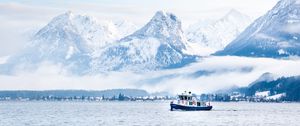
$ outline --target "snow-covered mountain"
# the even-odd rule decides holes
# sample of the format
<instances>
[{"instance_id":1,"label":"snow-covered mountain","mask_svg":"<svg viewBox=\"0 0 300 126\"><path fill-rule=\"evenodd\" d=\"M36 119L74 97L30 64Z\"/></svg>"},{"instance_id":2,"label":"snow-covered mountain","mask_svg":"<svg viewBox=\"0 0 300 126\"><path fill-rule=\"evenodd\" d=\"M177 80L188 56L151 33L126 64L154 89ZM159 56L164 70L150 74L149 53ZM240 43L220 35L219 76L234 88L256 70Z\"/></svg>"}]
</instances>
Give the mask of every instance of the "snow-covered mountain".
<instances>
[{"instance_id":1,"label":"snow-covered mountain","mask_svg":"<svg viewBox=\"0 0 300 126\"><path fill-rule=\"evenodd\" d=\"M0 69L1 73L11 74L15 71L22 70L31 71L36 69L44 62L58 65L71 74L91 74L110 71L145 71L169 68L179 67L194 61L196 57L193 55L195 50L187 41L181 27L181 21L173 14L160 11L143 27L135 32L132 31L137 27L127 21L109 22L99 23L93 17L79 15L75 15L69 12L56 17L48 24L34 35L31 42L21 51L15 55L9 58L5 64L0 65ZM125 35L129 35L122 38L121 37Z\"/></svg>"},{"instance_id":2,"label":"snow-covered mountain","mask_svg":"<svg viewBox=\"0 0 300 126\"><path fill-rule=\"evenodd\" d=\"M186 34L188 41L195 43L197 43L205 47L208 47L215 50L215 51L220 50L221 50L234 39L251 23L251 18L246 15L241 13L236 10L232 9L224 16L221 19L213 21L206 22L202 21L197 22L197 23L192 25L186 30Z\"/></svg>"},{"instance_id":3,"label":"snow-covered mountain","mask_svg":"<svg viewBox=\"0 0 300 126\"><path fill-rule=\"evenodd\" d=\"M218 55L234 55L243 56L266 57L283 57L293 55L300 55L300 4L300 0L281 0L269 11L263 16L259 18L253 23L242 33L222 51L215 53Z\"/></svg>"},{"instance_id":4,"label":"snow-covered mountain","mask_svg":"<svg viewBox=\"0 0 300 126\"><path fill-rule=\"evenodd\" d=\"M89 16L83 15L75 15L71 12L67 12L54 18L48 25L43 28L34 36L32 46L41 45L45 45L45 42L50 42L52 45L54 41L59 41L65 43L65 41L74 41L73 39L77 38L75 41L80 41L86 47L93 50L103 47L131 33L133 33L136 28L133 24L126 21L120 21L116 22L106 21L99 22L94 18Z\"/></svg>"},{"instance_id":5,"label":"snow-covered mountain","mask_svg":"<svg viewBox=\"0 0 300 126\"><path fill-rule=\"evenodd\" d=\"M132 34L109 46L105 48L103 52L99 53L100 55L97 56L97 60L94 60L93 65L95 67L94 71L107 70L127 70L140 71L155 70L160 69L177 67L182 66L195 60L196 56L190 55L189 49L190 47L183 33L181 26L181 22L174 14L161 11L158 11L150 21L143 27Z\"/></svg>"},{"instance_id":6,"label":"snow-covered mountain","mask_svg":"<svg viewBox=\"0 0 300 126\"><path fill-rule=\"evenodd\" d=\"M122 21L117 22L105 21L99 22L95 19L93 17L81 15L76 15L70 12L68 12L58 16L54 18L44 27L35 34L32 38L31 42L28 43L24 49L8 59L6 64L0 66L2 73L10 73L17 69L26 70L33 70L41 64L39 63L48 62L61 65L73 73L80 74L88 73L91 67L90 64L92 61L92 55L100 50L109 44L113 43L119 39L130 33L133 33L136 27L132 24L127 21L120 22Z\"/></svg>"}]
</instances>

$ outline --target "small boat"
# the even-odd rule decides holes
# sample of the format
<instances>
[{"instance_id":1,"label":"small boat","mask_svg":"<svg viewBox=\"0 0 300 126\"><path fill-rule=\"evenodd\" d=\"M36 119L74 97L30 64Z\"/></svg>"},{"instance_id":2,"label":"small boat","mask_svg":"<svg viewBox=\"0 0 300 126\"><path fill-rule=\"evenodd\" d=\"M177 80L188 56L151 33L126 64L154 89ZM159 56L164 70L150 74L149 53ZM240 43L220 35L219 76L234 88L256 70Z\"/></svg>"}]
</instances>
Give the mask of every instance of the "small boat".
<instances>
[{"instance_id":1,"label":"small boat","mask_svg":"<svg viewBox=\"0 0 300 126\"><path fill-rule=\"evenodd\" d=\"M198 101L195 95L191 95L193 94L190 92L186 93L186 90L185 92L179 95L178 94L178 98L177 103L174 103L174 101L171 101L170 105L171 109L171 111L175 110L192 111L207 111L212 109L212 107L209 102Z\"/></svg>"}]
</instances>

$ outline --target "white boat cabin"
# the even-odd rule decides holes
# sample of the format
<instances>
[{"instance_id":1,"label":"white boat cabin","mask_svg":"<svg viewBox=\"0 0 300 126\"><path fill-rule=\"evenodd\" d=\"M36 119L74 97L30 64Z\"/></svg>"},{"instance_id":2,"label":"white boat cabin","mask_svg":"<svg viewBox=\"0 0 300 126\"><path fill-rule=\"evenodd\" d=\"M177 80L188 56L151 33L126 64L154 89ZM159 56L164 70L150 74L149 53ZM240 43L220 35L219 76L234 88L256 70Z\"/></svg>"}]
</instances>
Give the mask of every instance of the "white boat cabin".
<instances>
[{"instance_id":1,"label":"white boat cabin","mask_svg":"<svg viewBox=\"0 0 300 126\"><path fill-rule=\"evenodd\" d=\"M186 90L185 92L179 95L178 94L178 99L177 104L181 105L190 106L209 106L209 102L208 104L205 102L198 101L195 95L194 95L190 92L187 93Z\"/></svg>"}]
</instances>

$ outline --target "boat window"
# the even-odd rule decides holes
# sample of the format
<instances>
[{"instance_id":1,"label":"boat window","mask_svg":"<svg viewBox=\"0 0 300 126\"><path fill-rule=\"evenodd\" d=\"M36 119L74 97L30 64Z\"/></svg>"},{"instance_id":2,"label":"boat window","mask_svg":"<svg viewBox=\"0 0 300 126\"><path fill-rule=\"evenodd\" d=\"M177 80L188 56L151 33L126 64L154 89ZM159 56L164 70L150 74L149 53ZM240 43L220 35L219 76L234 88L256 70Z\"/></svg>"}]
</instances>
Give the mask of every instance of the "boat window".
<instances>
[{"instance_id":1,"label":"boat window","mask_svg":"<svg viewBox=\"0 0 300 126\"><path fill-rule=\"evenodd\" d=\"M178 97L180 98L178 99L183 100L183 97L181 96Z\"/></svg>"}]
</instances>

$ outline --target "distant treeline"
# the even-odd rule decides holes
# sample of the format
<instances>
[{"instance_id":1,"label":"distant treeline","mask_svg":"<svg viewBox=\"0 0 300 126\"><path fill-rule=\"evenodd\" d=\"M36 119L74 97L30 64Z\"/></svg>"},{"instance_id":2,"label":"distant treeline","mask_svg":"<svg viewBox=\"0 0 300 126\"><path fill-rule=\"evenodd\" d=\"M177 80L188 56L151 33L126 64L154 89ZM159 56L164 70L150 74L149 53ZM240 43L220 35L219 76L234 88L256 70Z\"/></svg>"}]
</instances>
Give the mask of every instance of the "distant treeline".
<instances>
[{"instance_id":1,"label":"distant treeline","mask_svg":"<svg viewBox=\"0 0 300 126\"><path fill-rule=\"evenodd\" d=\"M92 97L115 97L121 94L122 94L129 97L138 97L149 96L149 94L147 91L138 89L113 89L109 90L94 91L84 90L51 90L37 91L31 90L33 91L27 90L20 90L4 91L0 91L0 98L9 97L12 99L20 98L38 99L42 97L50 97L48 96L55 97L71 97L78 96L83 97L81 96Z\"/></svg>"},{"instance_id":2,"label":"distant treeline","mask_svg":"<svg viewBox=\"0 0 300 126\"><path fill-rule=\"evenodd\" d=\"M250 96L254 95L256 91L270 91L270 95L273 95L282 93L286 93L286 97L282 100L291 101L300 101L300 76L294 76L290 77L282 77L272 81L263 81L252 84L252 85L245 89L243 89L246 96Z\"/></svg>"},{"instance_id":3,"label":"distant treeline","mask_svg":"<svg viewBox=\"0 0 300 126\"><path fill-rule=\"evenodd\" d=\"M251 97L255 96L255 93L258 92L269 91L269 95L272 96L278 94L284 93L286 95L278 100L283 101L295 101L299 102L300 100L300 76L292 76L290 77L281 77L271 81L265 80L251 83L249 86L245 87L233 87L228 89L217 91L217 93L222 94L230 95L234 92L238 92L244 95L244 97Z\"/></svg>"}]
</instances>

